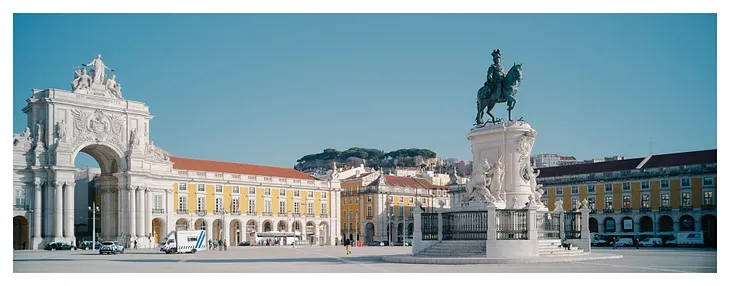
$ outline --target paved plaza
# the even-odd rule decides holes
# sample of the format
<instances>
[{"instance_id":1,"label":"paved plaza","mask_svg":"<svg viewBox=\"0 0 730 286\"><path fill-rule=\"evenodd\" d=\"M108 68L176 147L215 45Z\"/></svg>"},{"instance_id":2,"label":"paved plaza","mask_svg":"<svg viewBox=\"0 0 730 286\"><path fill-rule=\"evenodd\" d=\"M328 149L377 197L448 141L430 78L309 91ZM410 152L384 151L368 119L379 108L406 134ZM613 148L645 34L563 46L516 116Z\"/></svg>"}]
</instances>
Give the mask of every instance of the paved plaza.
<instances>
[{"instance_id":1,"label":"paved plaza","mask_svg":"<svg viewBox=\"0 0 730 286\"><path fill-rule=\"evenodd\" d=\"M325 246L321 247L233 247L225 251L204 251L193 254L168 255L152 249L128 250L122 255L100 255L95 251L16 251L13 255L13 272L18 273L40 272L45 273L208 273L216 272L229 273L269 273L273 272L294 273L479 273L686 273L717 273L717 252L713 249L644 248L640 249L625 248L621 249L601 248L594 249L594 253L613 253L623 255L622 259L588 261L584 262L537 264L449 265L432 265L387 263L382 260L382 255L406 254L411 252L411 247L369 247L353 248L351 255L345 255L344 247Z\"/></svg>"}]
</instances>

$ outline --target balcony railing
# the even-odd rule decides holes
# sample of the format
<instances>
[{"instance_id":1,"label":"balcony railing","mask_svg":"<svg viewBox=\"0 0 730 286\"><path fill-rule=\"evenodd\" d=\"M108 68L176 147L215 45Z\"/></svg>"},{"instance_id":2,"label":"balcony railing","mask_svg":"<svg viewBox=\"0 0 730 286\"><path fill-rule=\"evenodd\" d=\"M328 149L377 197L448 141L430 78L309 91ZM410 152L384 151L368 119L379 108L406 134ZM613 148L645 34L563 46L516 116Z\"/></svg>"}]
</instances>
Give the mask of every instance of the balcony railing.
<instances>
[{"instance_id":1,"label":"balcony railing","mask_svg":"<svg viewBox=\"0 0 730 286\"><path fill-rule=\"evenodd\" d=\"M652 211L651 207L641 207L640 210L640 212L652 212Z\"/></svg>"},{"instance_id":2,"label":"balcony railing","mask_svg":"<svg viewBox=\"0 0 730 286\"><path fill-rule=\"evenodd\" d=\"M616 211L613 209L604 209L603 213L613 213Z\"/></svg>"},{"instance_id":3,"label":"balcony railing","mask_svg":"<svg viewBox=\"0 0 730 286\"><path fill-rule=\"evenodd\" d=\"M314 213L306 213L306 216L309 217L314 217Z\"/></svg>"},{"instance_id":4,"label":"balcony railing","mask_svg":"<svg viewBox=\"0 0 730 286\"><path fill-rule=\"evenodd\" d=\"M288 215L285 213L279 212L278 215L280 217L284 217Z\"/></svg>"},{"instance_id":5,"label":"balcony railing","mask_svg":"<svg viewBox=\"0 0 730 286\"><path fill-rule=\"evenodd\" d=\"M716 208L716 206L712 205L703 205L702 208L702 210L715 210Z\"/></svg>"},{"instance_id":6,"label":"balcony railing","mask_svg":"<svg viewBox=\"0 0 730 286\"><path fill-rule=\"evenodd\" d=\"M328 218L329 217L328 214L324 213L326 214L320 214L320 217L323 218Z\"/></svg>"},{"instance_id":7,"label":"balcony railing","mask_svg":"<svg viewBox=\"0 0 730 286\"><path fill-rule=\"evenodd\" d=\"M154 214L163 214L165 213L165 209L154 209L153 207L152 212Z\"/></svg>"},{"instance_id":8,"label":"balcony railing","mask_svg":"<svg viewBox=\"0 0 730 286\"><path fill-rule=\"evenodd\" d=\"M627 212L631 212L633 211L632 208L628 207L629 208L623 207L622 206L621 211L622 213Z\"/></svg>"},{"instance_id":9,"label":"balcony railing","mask_svg":"<svg viewBox=\"0 0 730 286\"><path fill-rule=\"evenodd\" d=\"M235 215L239 215L241 214L240 210L235 210L230 212L232 213L230 214Z\"/></svg>"},{"instance_id":10,"label":"balcony railing","mask_svg":"<svg viewBox=\"0 0 730 286\"><path fill-rule=\"evenodd\" d=\"M692 211L693 209L693 207L691 206L681 206L680 209L680 211Z\"/></svg>"},{"instance_id":11,"label":"balcony railing","mask_svg":"<svg viewBox=\"0 0 730 286\"><path fill-rule=\"evenodd\" d=\"M176 210L176 213L179 214L187 214L189 213L188 210L181 210L180 209Z\"/></svg>"},{"instance_id":12,"label":"balcony railing","mask_svg":"<svg viewBox=\"0 0 730 286\"><path fill-rule=\"evenodd\" d=\"M207 210L197 210L196 213L196 215L201 216L205 216L207 214Z\"/></svg>"},{"instance_id":13,"label":"balcony railing","mask_svg":"<svg viewBox=\"0 0 730 286\"><path fill-rule=\"evenodd\" d=\"M371 215L367 216L366 215L366 219L371 219L374 217Z\"/></svg>"},{"instance_id":14,"label":"balcony railing","mask_svg":"<svg viewBox=\"0 0 730 286\"><path fill-rule=\"evenodd\" d=\"M29 209L28 205L14 205L14 210L24 211L25 210L27 211Z\"/></svg>"},{"instance_id":15,"label":"balcony railing","mask_svg":"<svg viewBox=\"0 0 730 286\"><path fill-rule=\"evenodd\" d=\"M267 211L263 212L263 215L268 216L272 216L272 212L268 211L270 212L265 212Z\"/></svg>"},{"instance_id":16,"label":"balcony railing","mask_svg":"<svg viewBox=\"0 0 730 286\"><path fill-rule=\"evenodd\" d=\"M672 211L672 207L666 206L662 206L664 207L660 207L659 210L660 211Z\"/></svg>"}]
</instances>

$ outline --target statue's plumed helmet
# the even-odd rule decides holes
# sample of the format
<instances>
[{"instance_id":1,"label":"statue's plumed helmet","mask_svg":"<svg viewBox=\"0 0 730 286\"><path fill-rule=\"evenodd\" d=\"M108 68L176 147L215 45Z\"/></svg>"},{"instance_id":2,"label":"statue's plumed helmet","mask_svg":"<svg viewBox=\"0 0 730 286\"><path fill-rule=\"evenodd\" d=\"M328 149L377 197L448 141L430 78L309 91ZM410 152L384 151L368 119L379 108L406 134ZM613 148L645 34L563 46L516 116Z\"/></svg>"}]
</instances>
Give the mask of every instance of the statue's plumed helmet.
<instances>
[{"instance_id":1,"label":"statue's plumed helmet","mask_svg":"<svg viewBox=\"0 0 730 286\"><path fill-rule=\"evenodd\" d=\"M502 55L500 50L498 49L497 49L493 51L491 55L494 57L498 57L497 56L501 57Z\"/></svg>"}]
</instances>

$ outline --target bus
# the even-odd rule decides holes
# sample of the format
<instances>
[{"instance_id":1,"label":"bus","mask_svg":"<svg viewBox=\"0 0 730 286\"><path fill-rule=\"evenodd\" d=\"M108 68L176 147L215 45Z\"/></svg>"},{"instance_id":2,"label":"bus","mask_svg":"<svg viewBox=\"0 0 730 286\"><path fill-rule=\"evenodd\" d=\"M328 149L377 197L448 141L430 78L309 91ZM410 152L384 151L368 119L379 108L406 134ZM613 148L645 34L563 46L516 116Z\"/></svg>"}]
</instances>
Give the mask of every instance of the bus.
<instances>
[{"instance_id":1,"label":"bus","mask_svg":"<svg viewBox=\"0 0 730 286\"><path fill-rule=\"evenodd\" d=\"M293 245L297 241L301 240L301 232L283 232L271 231L269 232L261 232L255 233L254 239L256 245L260 245L264 244L265 246L265 241L271 239L273 245ZM278 240L278 244L276 243Z\"/></svg>"}]
</instances>

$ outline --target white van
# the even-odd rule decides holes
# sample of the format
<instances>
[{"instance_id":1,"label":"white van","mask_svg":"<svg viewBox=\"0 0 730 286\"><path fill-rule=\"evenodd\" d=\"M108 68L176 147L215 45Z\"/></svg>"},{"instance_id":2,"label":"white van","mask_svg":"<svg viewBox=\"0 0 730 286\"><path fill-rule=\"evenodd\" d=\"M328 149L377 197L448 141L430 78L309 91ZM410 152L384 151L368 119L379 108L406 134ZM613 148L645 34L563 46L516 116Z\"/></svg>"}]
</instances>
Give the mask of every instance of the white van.
<instances>
[{"instance_id":1,"label":"white van","mask_svg":"<svg viewBox=\"0 0 730 286\"><path fill-rule=\"evenodd\" d=\"M615 246L619 247L620 246L633 246L633 239L631 238L620 238L615 242Z\"/></svg>"},{"instance_id":2,"label":"white van","mask_svg":"<svg viewBox=\"0 0 730 286\"><path fill-rule=\"evenodd\" d=\"M679 232L681 233L676 233L674 237L666 242L666 246L690 246L703 245L704 241L703 232Z\"/></svg>"},{"instance_id":3,"label":"white van","mask_svg":"<svg viewBox=\"0 0 730 286\"><path fill-rule=\"evenodd\" d=\"M651 246L661 246L663 242L661 238L646 238L638 243L640 244L638 245L646 247Z\"/></svg>"},{"instance_id":4,"label":"white van","mask_svg":"<svg viewBox=\"0 0 730 286\"><path fill-rule=\"evenodd\" d=\"M205 230L184 231L173 231L168 234L163 245L160 250L168 254L173 253L195 253L200 250L206 250L207 246L205 241L206 237Z\"/></svg>"}]
</instances>

